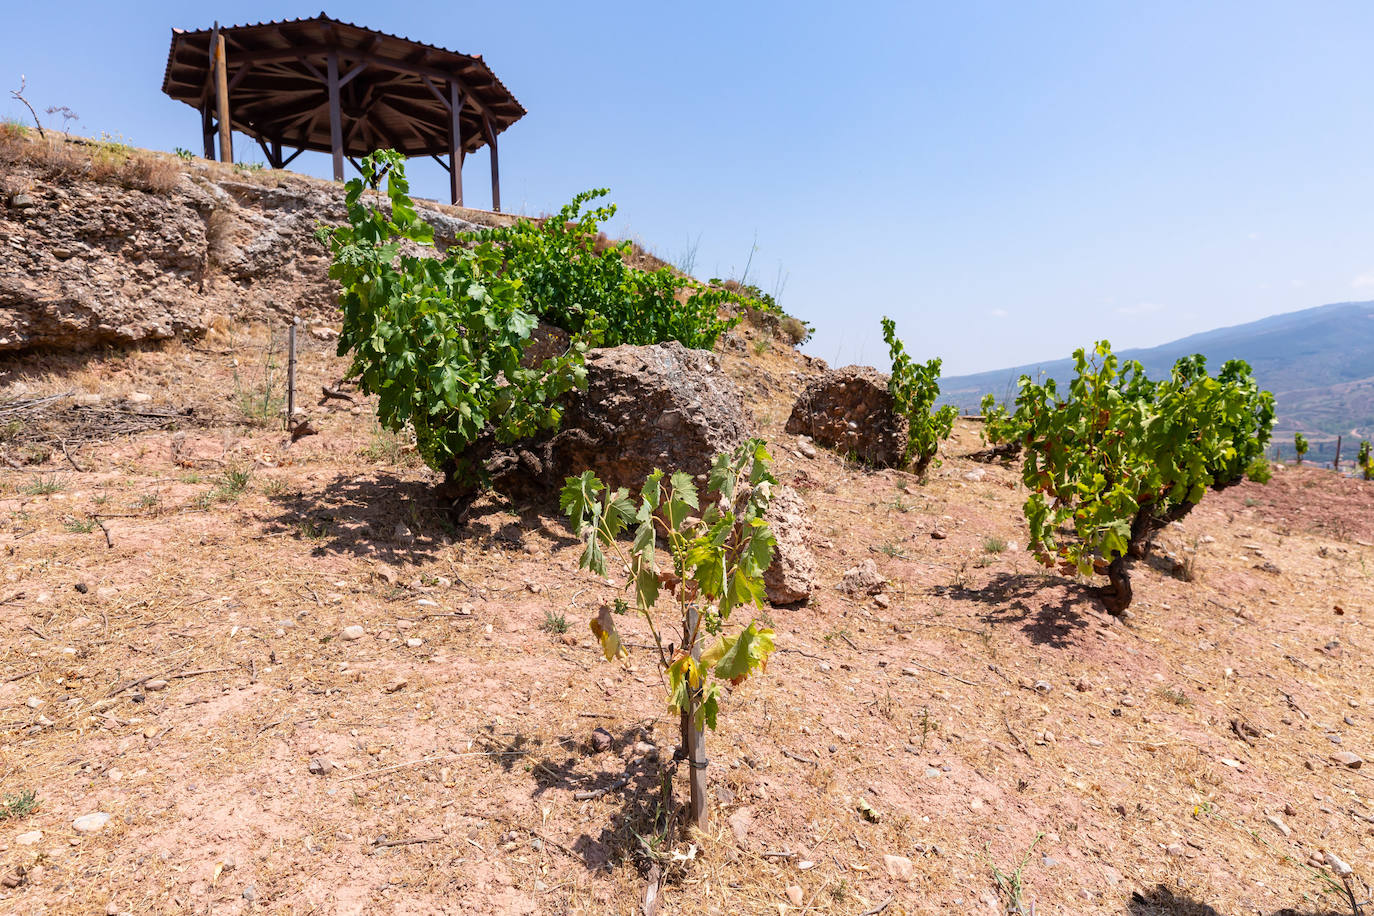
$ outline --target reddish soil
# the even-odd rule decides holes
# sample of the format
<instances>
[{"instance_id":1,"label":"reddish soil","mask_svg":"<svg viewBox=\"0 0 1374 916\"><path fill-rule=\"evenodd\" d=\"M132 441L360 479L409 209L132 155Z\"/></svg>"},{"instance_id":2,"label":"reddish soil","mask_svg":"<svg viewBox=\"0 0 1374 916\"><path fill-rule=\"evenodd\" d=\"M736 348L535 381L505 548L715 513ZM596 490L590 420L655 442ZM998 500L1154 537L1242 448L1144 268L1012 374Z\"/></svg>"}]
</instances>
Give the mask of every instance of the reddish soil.
<instances>
[{"instance_id":1,"label":"reddish soil","mask_svg":"<svg viewBox=\"0 0 1374 916\"><path fill-rule=\"evenodd\" d=\"M429 474L402 440L377 432L366 405L308 405L317 434L288 447L281 432L254 422L251 398L265 380L265 334L243 334L133 353L12 360L0 399L80 390L112 399L146 391L150 407L193 407L211 423L69 444L40 465L0 471L0 769L5 794L35 789L38 809L0 822L0 908L11 913L632 913L640 901L659 800L659 766L638 741L670 754L676 730L647 652L616 665L601 661L585 621L616 590L577 570L578 547L553 507L485 502L458 528L434 511ZM666 849L662 913L867 913L1008 912L1017 900L993 875L1021 870L1023 913L1088 914L1347 912L1312 857L1324 848L1374 876L1374 762L1355 770L1332 761L1340 750L1374 761L1371 616L1374 612L1374 484L1296 468L1213 497L1164 534L1158 559L1138 568L1134 614L1123 623L1106 615L1087 584L1041 573L1027 555L1017 472L957 458L979 448L976 425L960 421L946 461L924 485L902 472L867 473L824 451L806 460L780 430L808 367L787 348L724 355L773 442L780 478L800 488L812 514L820 585L806 607L767 610L781 646L767 673L724 698L719 732L710 735L711 827ZM870 558L890 583L883 599L849 599L835 589L844 570ZM328 345L306 337L303 390L334 383L345 367ZM72 820L95 811L112 815L102 831L78 834ZM598 725L616 737L611 751L591 753L586 741ZM885 854L910 859L910 877L889 874ZM630 621L627 641L643 645L648 635ZM629 780L589 801L574 795Z\"/></svg>"}]
</instances>

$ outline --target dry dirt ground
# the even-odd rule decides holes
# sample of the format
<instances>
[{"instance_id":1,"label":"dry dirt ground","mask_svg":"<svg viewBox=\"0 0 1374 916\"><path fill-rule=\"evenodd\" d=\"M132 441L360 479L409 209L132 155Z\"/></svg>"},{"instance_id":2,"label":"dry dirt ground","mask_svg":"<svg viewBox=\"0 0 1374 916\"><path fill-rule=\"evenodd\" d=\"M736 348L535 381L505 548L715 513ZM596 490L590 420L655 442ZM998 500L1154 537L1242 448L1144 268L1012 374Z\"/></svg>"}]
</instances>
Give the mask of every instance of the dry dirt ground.
<instances>
[{"instance_id":1,"label":"dry dirt ground","mask_svg":"<svg viewBox=\"0 0 1374 916\"><path fill-rule=\"evenodd\" d=\"M578 548L553 507L485 502L457 527L435 513L426 471L403 440L378 431L366 405L305 403L316 434L288 447L279 425L283 336L234 328L203 340L138 351L7 360L0 403L73 392L24 413L0 413L0 480L0 789L11 800L33 789L37 808L0 818L0 913L270 913L629 914L638 907L661 799L657 754L670 755L676 727L646 652L621 665L600 661L585 621L615 589L577 570ZM724 699L720 731L710 735L711 829L666 848L663 913L857 914L878 913L1199 914L1347 913L1318 854L1329 849L1374 881L1374 761L1357 770L1332 760L1346 750L1373 761L1374 485L1299 468L1213 496L1163 538L1163 553L1137 574L1134 616L1114 622L1084 584L1040 572L1027 555L1017 472L960 458L979 447L976 424L961 420L944 465L924 485L902 472L867 473L822 450L810 460L780 431L808 366L791 351L750 337L724 358L773 442L780 475L809 501L820 583L806 607L768 610L781 648L767 672ZM300 387L312 395L344 373L330 345L304 333ZM847 598L835 589L844 570L871 558L890 583L881 598ZM587 738L599 726L616 738L610 750L592 753ZM107 813L103 828L79 833L73 820Z\"/></svg>"}]
</instances>

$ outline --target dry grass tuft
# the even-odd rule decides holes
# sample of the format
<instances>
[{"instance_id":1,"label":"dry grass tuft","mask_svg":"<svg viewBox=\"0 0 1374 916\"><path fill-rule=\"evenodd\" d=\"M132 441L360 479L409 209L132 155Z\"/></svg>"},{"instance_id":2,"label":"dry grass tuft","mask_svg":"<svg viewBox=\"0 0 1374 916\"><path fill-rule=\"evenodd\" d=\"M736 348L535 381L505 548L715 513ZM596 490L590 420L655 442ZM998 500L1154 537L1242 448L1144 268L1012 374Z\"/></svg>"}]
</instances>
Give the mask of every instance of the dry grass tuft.
<instances>
[{"instance_id":1,"label":"dry grass tuft","mask_svg":"<svg viewBox=\"0 0 1374 916\"><path fill-rule=\"evenodd\" d=\"M183 170L178 164L164 157L139 154L128 159L123 168L123 183L129 186L154 193L165 194L176 188L180 180Z\"/></svg>"}]
</instances>

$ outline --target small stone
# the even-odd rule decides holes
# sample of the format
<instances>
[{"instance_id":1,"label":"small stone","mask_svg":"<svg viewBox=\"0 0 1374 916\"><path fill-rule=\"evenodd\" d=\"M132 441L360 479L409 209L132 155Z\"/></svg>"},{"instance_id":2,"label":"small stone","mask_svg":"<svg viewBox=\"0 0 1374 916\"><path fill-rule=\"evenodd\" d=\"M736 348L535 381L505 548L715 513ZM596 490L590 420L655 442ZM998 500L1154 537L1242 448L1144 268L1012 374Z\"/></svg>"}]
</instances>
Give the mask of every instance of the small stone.
<instances>
[{"instance_id":1,"label":"small stone","mask_svg":"<svg viewBox=\"0 0 1374 916\"><path fill-rule=\"evenodd\" d=\"M793 905L799 907L803 904L804 898L802 889L796 885L789 885L786 889L786 896Z\"/></svg>"},{"instance_id":2,"label":"small stone","mask_svg":"<svg viewBox=\"0 0 1374 916\"><path fill-rule=\"evenodd\" d=\"M146 739L151 739L156 737L158 733L157 725L148 725L143 729L142 734Z\"/></svg>"},{"instance_id":3,"label":"small stone","mask_svg":"<svg viewBox=\"0 0 1374 916\"><path fill-rule=\"evenodd\" d=\"M250 884L245 886L242 892L243 899L251 903L257 899L257 894L254 886Z\"/></svg>"},{"instance_id":4,"label":"small stone","mask_svg":"<svg viewBox=\"0 0 1374 916\"><path fill-rule=\"evenodd\" d=\"M167 689L169 682L162 679L154 679L145 682L144 689L148 691L159 691Z\"/></svg>"},{"instance_id":5,"label":"small stone","mask_svg":"<svg viewBox=\"0 0 1374 916\"><path fill-rule=\"evenodd\" d=\"M143 392L133 392L126 399L129 403L136 404L146 403L152 401L152 396Z\"/></svg>"},{"instance_id":6,"label":"small stone","mask_svg":"<svg viewBox=\"0 0 1374 916\"><path fill-rule=\"evenodd\" d=\"M112 768L106 771L106 777L113 783L117 783L121 781L123 777L123 772L116 768Z\"/></svg>"},{"instance_id":7,"label":"small stone","mask_svg":"<svg viewBox=\"0 0 1374 916\"><path fill-rule=\"evenodd\" d=\"M423 639L411 637L406 640L406 646L409 648L418 648L422 646L424 642Z\"/></svg>"},{"instance_id":8,"label":"small stone","mask_svg":"<svg viewBox=\"0 0 1374 916\"><path fill-rule=\"evenodd\" d=\"M884 865L888 875L896 880L909 881L913 874L913 863L908 857L888 854L884 857Z\"/></svg>"},{"instance_id":9,"label":"small stone","mask_svg":"<svg viewBox=\"0 0 1374 916\"><path fill-rule=\"evenodd\" d=\"M727 820L737 843L743 845L752 826L752 810L746 806L731 814Z\"/></svg>"},{"instance_id":10,"label":"small stone","mask_svg":"<svg viewBox=\"0 0 1374 916\"><path fill-rule=\"evenodd\" d=\"M932 539L939 540L947 539L947 534L942 530L937 528L931 531L930 536Z\"/></svg>"},{"instance_id":11,"label":"small stone","mask_svg":"<svg viewBox=\"0 0 1374 916\"><path fill-rule=\"evenodd\" d=\"M1185 853L1185 848L1182 844L1176 843L1168 845L1165 850L1168 855L1175 857L1182 857Z\"/></svg>"},{"instance_id":12,"label":"small stone","mask_svg":"<svg viewBox=\"0 0 1374 916\"><path fill-rule=\"evenodd\" d=\"M103 812L94 812L77 818L72 822L74 829L81 833L92 833L97 832L104 828L111 818L110 814Z\"/></svg>"},{"instance_id":13,"label":"small stone","mask_svg":"<svg viewBox=\"0 0 1374 916\"><path fill-rule=\"evenodd\" d=\"M43 705L43 701L37 697L31 695L26 701L26 705L31 709L37 709Z\"/></svg>"},{"instance_id":14,"label":"small stone","mask_svg":"<svg viewBox=\"0 0 1374 916\"><path fill-rule=\"evenodd\" d=\"M1034 683L1033 689L1037 692L1043 694L1049 694L1052 690L1052 686L1047 681L1039 680Z\"/></svg>"},{"instance_id":15,"label":"small stone","mask_svg":"<svg viewBox=\"0 0 1374 916\"><path fill-rule=\"evenodd\" d=\"M886 609L890 607L890 599L885 593L880 593L874 596L874 602L881 608Z\"/></svg>"},{"instance_id":16,"label":"small stone","mask_svg":"<svg viewBox=\"0 0 1374 916\"><path fill-rule=\"evenodd\" d=\"M610 749L614 741L613 737L608 731L599 727L591 733L589 744L594 753L600 753Z\"/></svg>"},{"instance_id":17,"label":"small stone","mask_svg":"<svg viewBox=\"0 0 1374 916\"><path fill-rule=\"evenodd\" d=\"M1331 760L1335 763L1353 769L1358 769L1362 766L1363 762L1362 758L1350 751L1341 751L1331 756Z\"/></svg>"},{"instance_id":18,"label":"small stone","mask_svg":"<svg viewBox=\"0 0 1374 916\"><path fill-rule=\"evenodd\" d=\"M331 327L321 326L314 326L310 328L310 334L318 340L325 341L330 341L335 339L339 336L339 332Z\"/></svg>"},{"instance_id":19,"label":"small stone","mask_svg":"<svg viewBox=\"0 0 1374 916\"><path fill-rule=\"evenodd\" d=\"M656 746L648 742L640 741L635 744L634 750L637 755L646 756L657 755L658 749Z\"/></svg>"},{"instance_id":20,"label":"small stone","mask_svg":"<svg viewBox=\"0 0 1374 916\"><path fill-rule=\"evenodd\" d=\"M823 661L819 663L818 668L821 672L828 672L832 670L831 664Z\"/></svg>"},{"instance_id":21,"label":"small stone","mask_svg":"<svg viewBox=\"0 0 1374 916\"><path fill-rule=\"evenodd\" d=\"M360 625L351 625L344 628L340 635L343 640L350 641L361 639L365 634L364 628Z\"/></svg>"},{"instance_id":22,"label":"small stone","mask_svg":"<svg viewBox=\"0 0 1374 916\"><path fill-rule=\"evenodd\" d=\"M797 441L797 449L805 458L812 459L817 458L817 452L812 440L809 436L798 436Z\"/></svg>"},{"instance_id":23,"label":"small stone","mask_svg":"<svg viewBox=\"0 0 1374 916\"><path fill-rule=\"evenodd\" d=\"M29 846L38 844L43 839L43 834L41 830L36 830L18 834L15 838L15 844L22 846Z\"/></svg>"},{"instance_id":24,"label":"small stone","mask_svg":"<svg viewBox=\"0 0 1374 916\"><path fill-rule=\"evenodd\" d=\"M386 687L386 692L391 693L395 693L405 689L408 685L408 680L401 678L394 681Z\"/></svg>"},{"instance_id":25,"label":"small stone","mask_svg":"<svg viewBox=\"0 0 1374 916\"><path fill-rule=\"evenodd\" d=\"M334 769L333 763L326 759L319 757L310 759L308 766L308 770L312 775L322 776L326 775Z\"/></svg>"},{"instance_id":26,"label":"small stone","mask_svg":"<svg viewBox=\"0 0 1374 916\"><path fill-rule=\"evenodd\" d=\"M905 667L901 669L901 676L916 677L920 675L920 670L914 667Z\"/></svg>"},{"instance_id":27,"label":"small stone","mask_svg":"<svg viewBox=\"0 0 1374 916\"><path fill-rule=\"evenodd\" d=\"M1290 817L1295 817L1297 814L1297 809L1290 802L1284 805L1284 815Z\"/></svg>"},{"instance_id":28,"label":"small stone","mask_svg":"<svg viewBox=\"0 0 1374 916\"><path fill-rule=\"evenodd\" d=\"M1278 817L1274 815L1267 815L1266 820L1279 832L1286 837L1290 836L1291 832L1290 828Z\"/></svg>"}]
</instances>

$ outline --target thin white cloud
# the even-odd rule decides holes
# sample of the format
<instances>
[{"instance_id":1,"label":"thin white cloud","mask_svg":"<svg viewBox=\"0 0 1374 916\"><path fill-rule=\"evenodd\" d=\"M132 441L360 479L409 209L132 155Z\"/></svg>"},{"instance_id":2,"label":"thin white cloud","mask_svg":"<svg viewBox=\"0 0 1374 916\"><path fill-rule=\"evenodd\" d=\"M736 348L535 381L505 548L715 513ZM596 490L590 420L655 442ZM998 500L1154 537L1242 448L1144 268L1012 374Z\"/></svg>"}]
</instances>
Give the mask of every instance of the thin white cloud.
<instances>
[{"instance_id":1,"label":"thin white cloud","mask_svg":"<svg viewBox=\"0 0 1374 916\"><path fill-rule=\"evenodd\" d=\"M1354 289L1374 287L1374 272L1367 272L1356 277L1351 284Z\"/></svg>"},{"instance_id":2,"label":"thin white cloud","mask_svg":"<svg viewBox=\"0 0 1374 916\"><path fill-rule=\"evenodd\" d=\"M1135 305L1116 307L1115 312L1120 315L1130 317L1137 317L1156 313L1165 310L1166 306L1158 303L1148 302L1142 302Z\"/></svg>"},{"instance_id":3,"label":"thin white cloud","mask_svg":"<svg viewBox=\"0 0 1374 916\"><path fill-rule=\"evenodd\" d=\"M1005 318L1009 316L1009 312L1007 310L1000 308L994 308L989 313L992 317L999 318Z\"/></svg>"}]
</instances>

